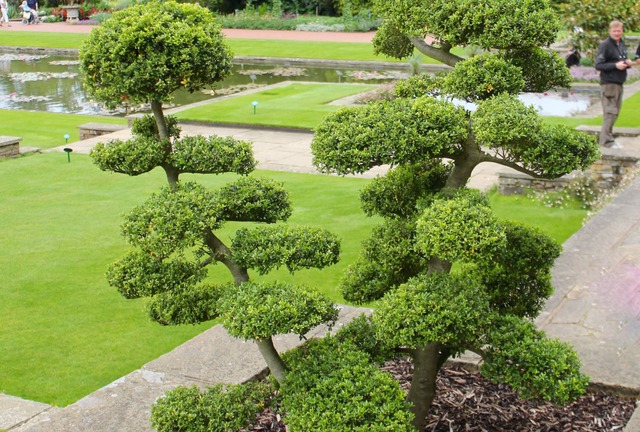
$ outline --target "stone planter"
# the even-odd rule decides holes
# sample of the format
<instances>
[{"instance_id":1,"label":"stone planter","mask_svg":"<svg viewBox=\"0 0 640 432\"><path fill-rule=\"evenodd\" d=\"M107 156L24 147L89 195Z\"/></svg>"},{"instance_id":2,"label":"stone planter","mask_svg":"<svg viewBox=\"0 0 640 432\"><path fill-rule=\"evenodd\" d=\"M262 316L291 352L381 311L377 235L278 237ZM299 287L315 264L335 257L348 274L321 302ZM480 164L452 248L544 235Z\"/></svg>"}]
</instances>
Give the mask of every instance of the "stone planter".
<instances>
[{"instance_id":1,"label":"stone planter","mask_svg":"<svg viewBox=\"0 0 640 432\"><path fill-rule=\"evenodd\" d=\"M66 20L67 22L72 21L78 21L79 19L79 9L82 7L79 5L71 5L67 6L62 6L62 7L66 12L66 16L67 16Z\"/></svg>"}]
</instances>

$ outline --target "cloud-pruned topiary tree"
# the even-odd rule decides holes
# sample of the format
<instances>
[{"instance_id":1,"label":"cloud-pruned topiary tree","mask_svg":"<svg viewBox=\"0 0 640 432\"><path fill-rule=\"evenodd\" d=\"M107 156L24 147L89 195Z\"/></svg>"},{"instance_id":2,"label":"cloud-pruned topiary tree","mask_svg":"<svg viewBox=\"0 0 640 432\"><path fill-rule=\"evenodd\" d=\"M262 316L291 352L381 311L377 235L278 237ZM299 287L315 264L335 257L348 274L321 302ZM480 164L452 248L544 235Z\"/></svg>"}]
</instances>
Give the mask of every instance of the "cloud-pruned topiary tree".
<instances>
[{"instance_id":1,"label":"cloud-pruned topiary tree","mask_svg":"<svg viewBox=\"0 0 640 432\"><path fill-rule=\"evenodd\" d=\"M535 177L554 178L589 166L599 154L595 139L565 126L553 126L543 123L534 108L521 103L515 95L524 90L544 90L569 83L566 69L557 55L542 50L555 39L559 23L545 0L478 0L417 2L412 0L379 1L385 20L374 41L376 51L401 58L410 55L414 49L454 67L448 74L435 77L414 77L396 87L398 99L345 108L328 116L316 130L312 146L315 165L323 172L345 175L364 172L376 166L390 165L388 173L373 180L360 194L365 213L382 217L384 221L364 244L360 257L348 269L340 285L344 298L357 304L378 301L362 346L372 352L382 348L411 355L415 369L408 398L415 416L413 425L421 431L436 390L436 374L446 360L469 349L483 357L482 372L492 379L510 384L525 397L542 397L561 404L584 392L589 379L580 372L580 362L571 346L547 338L531 324L552 292L550 269L561 248L539 230L496 219L483 195L466 187L474 168L483 163L496 163ZM452 54L453 46L477 45L492 52L467 59ZM451 95L477 104L476 110L468 110L451 102ZM371 343L372 331L377 342Z\"/></svg>"},{"instance_id":2,"label":"cloud-pruned topiary tree","mask_svg":"<svg viewBox=\"0 0 640 432\"><path fill-rule=\"evenodd\" d=\"M132 103L150 103L154 115L134 120L131 139L97 144L90 154L99 169L135 176L146 173L157 167L164 169L169 184L132 210L122 225L122 233L134 249L110 266L107 272L108 282L127 298L148 297L147 310L152 319L165 326L207 321L224 313L224 324L234 336L255 340L267 364L278 381L283 381L286 368L272 341L274 334L295 332L301 335L314 326L335 321L338 312L333 304L313 290L279 283L256 284L250 280L249 269L265 274L276 268L285 267L292 272L305 268L321 268L337 263L341 246L336 236L323 229L283 224L293 213L289 195L280 182L249 176L256 166L250 143L226 137L182 136L175 117L164 115L162 106L178 88L193 91L220 80L230 72L231 55L212 13L195 5L156 1L119 11L94 31L83 45L80 55L85 84L94 97L110 106ZM235 181L212 192L194 182L180 182L182 173L214 174L233 173L241 176ZM208 277L208 267L217 263L223 264L232 276L233 283L211 283ZM251 222L253 227L239 229L229 246L216 233L229 222ZM249 314L245 308L260 309L261 314ZM287 308L281 306L286 298Z\"/></svg>"}]
</instances>

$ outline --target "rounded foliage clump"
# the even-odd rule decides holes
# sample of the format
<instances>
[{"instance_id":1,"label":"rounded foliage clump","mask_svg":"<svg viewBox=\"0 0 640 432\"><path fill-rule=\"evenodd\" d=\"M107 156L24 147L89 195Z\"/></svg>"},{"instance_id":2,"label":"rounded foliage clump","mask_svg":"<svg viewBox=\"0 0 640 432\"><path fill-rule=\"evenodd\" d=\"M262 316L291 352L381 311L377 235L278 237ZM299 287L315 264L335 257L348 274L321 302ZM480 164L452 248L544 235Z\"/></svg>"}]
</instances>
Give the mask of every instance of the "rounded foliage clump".
<instances>
[{"instance_id":1,"label":"rounded foliage clump","mask_svg":"<svg viewBox=\"0 0 640 432\"><path fill-rule=\"evenodd\" d=\"M435 199L423 212L417 222L416 235L417 247L426 255L453 262L460 261L472 262L482 259L485 254L490 253L503 245L505 238L504 231L488 206L479 204L473 196L469 197L464 194L458 194L450 198Z\"/></svg>"},{"instance_id":2,"label":"rounded foliage clump","mask_svg":"<svg viewBox=\"0 0 640 432\"><path fill-rule=\"evenodd\" d=\"M495 381L506 383L513 387L522 397L545 399L557 404L565 404L585 393L589 378L580 371L581 363L576 353L570 345L555 339L547 338L543 332L539 331L531 321L512 316L505 315L498 319L494 324L488 338L488 348L483 356L484 362L480 370L482 374Z\"/></svg>"},{"instance_id":3,"label":"rounded foliage clump","mask_svg":"<svg viewBox=\"0 0 640 432\"><path fill-rule=\"evenodd\" d=\"M230 73L232 57L229 49L223 40L221 29L211 12L196 5L171 1L155 1L136 5L115 13L92 32L80 49L80 66L84 76L85 87L90 94L110 107L156 101L161 103L169 101L173 92L181 88L193 92L222 79Z\"/></svg>"},{"instance_id":4,"label":"rounded foliage clump","mask_svg":"<svg viewBox=\"0 0 640 432\"><path fill-rule=\"evenodd\" d=\"M138 136L150 139L161 140L156 121L153 116L147 114L141 117L135 118L133 119L131 131L133 136ZM178 125L178 119L174 116L165 116L165 119L168 131L168 137L173 140L180 138L181 129Z\"/></svg>"},{"instance_id":5,"label":"rounded foliage clump","mask_svg":"<svg viewBox=\"0 0 640 432\"><path fill-rule=\"evenodd\" d=\"M516 94L522 92L525 83L522 74L522 69L506 61L497 54L482 54L457 63L452 71L447 74L443 81L443 88L444 92L458 98L471 102L482 100L501 93Z\"/></svg>"},{"instance_id":6,"label":"rounded foliage clump","mask_svg":"<svg viewBox=\"0 0 640 432\"><path fill-rule=\"evenodd\" d=\"M540 230L510 222L501 222L506 238L504 246L477 262L477 269L489 295L491 306L496 312L525 317L535 318L540 312L546 300L553 293L553 287L551 283L551 268L555 260L560 254L561 248L555 241Z\"/></svg>"},{"instance_id":7,"label":"rounded foliage clump","mask_svg":"<svg viewBox=\"0 0 640 432\"><path fill-rule=\"evenodd\" d=\"M314 156L313 163L321 172L334 172L340 174L363 173L375 166L386 164L397 164L418 163L426 158L456 155L461 143L467 139L467 121L466 111L448 102L428 97L424 97L413 100L404 98L373 103L360 107L347 107L328 115L317 129L311 146Z\"/></svg>"},{"instance_id":8,"label":"rounded foliage clump","mask_svg":"<svg viewBox=\"0 0 640 432\"><path fill-rule=\"evenodd\" d=\"M107 143L100 142L90 150L90 156L97 167L104 171L110 171L135 176L146 173L150 171L161 164L165 161L170 150L170 144L168 140L159 140L155 138L139 137L135 137L125 141L117 139L108 141Z\"/></svg>"},{"instance_id":9,"label":"rounded foliage clump","mask_svg":"<svg viewBox=\"0 0 640 432\"><path fill-rule=\"evenodd\" d=\"M479 104L477 109L472 115L472 127L478 145L494 148L500 148L517 161L517 156L525 149L534 145L536 133L540 130L542 122L533 106L527 106L513 95L501 94L483 101Z\"/></svg>"},{"instance_id":10,"label":"rounded foliage clump","mask_svg":"<svg viewBox=\"0 0 640 432\"><path fill-rule=\"evenodd\" d=\"M288 192L281 182L266 178L244 177L221 188L217 193L217 200L219 204L222 219L230 221L237 221L274 223L278 221L286 221L291 215L292 211L290 197Z\"/></svg>"},{"instance_id":11,"label":"rounded foliage clump","mask_svg":"<svg viewBox=\"0 0 640 432\"><path fill-rule=\"evenodd\" d=\"M373 321L378 338L393 346L422 347L432 342L439 342L446 345L463 347L467 344L475 342L486 330L487 319L489 308L488 298L479 280L468 275L460 275L444 273L433 273L428 275L422 275L412 279L384 297L374 312Z\"/></svg>"},{"instance_id":12,"label":"rounded foliage clump","mask_svg":"<svg viewBox=\"0 0 640 432\"><path fill-rule=\"evenodd\" d=\"M333 337L328 337L318 340L311 340L301 347L286 354L285 359L289 366L289 373L282 387L282 405L285 409L287 426L293 432L311 431L322 432L367 432L371 431L408 432L415 430L411 424L412 415L409 411L409 405L405 400L404 392L391 375L381 371L377 366L371 363L369 357L350 343L342 342Z\"/></svg>"},{"instance_id":13,"label":"rounded foliage clump","mask_svg":"<svg viewBox=\"0 0 640 432\"><path fill-rule=\"evenodd\" d=\"M171 260L164 260L148 253L137 250L129 253L110 265L106 273L107 279L110 286L117 288L120 294L129 299L150 296L187 284L194 284L206 276L206 269L202 268L196 263L179 259Z\"/></svg>"},{"instance_id":14,"label":"rounded foliage clump","mask_svg":"<svg viewBox=\"0 0 640 432\"><path fill-rule=\"evenodd\" d=\"M221 224L218 220L219 211L214 194L196 183L189 182L182 184L178 184L174 187L164 187L160 193L155 193L143 204L134 208L122 224L122 233L132 245L140 247L144 251L153 254L158 257L168 257L173 253L201 244L206 228L217 228Z\"/></svg>"},{"instance_id":15,"label":"rounded foliage clump","mask_svg":"<svg viewBox=\"0 0 640 432\"><path fill-rule=\"evenodd\" d=\"M253 157L252 146L250 142L238 140L232 137L221 137L213 135L207 137L200 135L196 136L190 136L174 141L171 158L172 165L182 172L209 174L217 174L231 172L243 175L253 171L257 163Z\"/></svg>"},{"instance_id":16,"label":"rounded foliage clump","mask_svg":"<svg viewBox=\"0 0 640 432\"><path fill-rule=\"evenodd\" d=\"M328 231L320 228L300 226L276 225L272 226L264 226L251 229L243 228L237 231L232 246L234 262L243 267L255 269L261 274L265 274L278 267L284 266L292 273L301 269L316 268L320 269L338 262L340 250L340 243L337 237Z\"/></svg>"},{"instance_id":17,"label":"rounded foliage clump","mask_svg":"<svg viewBox=\"0 0 640 432\"><path fill-rule=\"evenodd\" d=\"M151 411L151 426L159 432L224 432L235 431L246 427L253 421L254 415L262 411L270 398L273 390L267 384L254 382L244 384L223 386L219 384L202 391L196 386L188 387L178 387L168 392L153 405Z\"/></svg>"},{"instance_id":18,"label":"rounded foliage clump","mask_svg":"<svg viewBox=\"0 0 640 432\"><path fill-rule=\"evenodd\" d=\"M227 287L220 285L200 284L202 285L179 286L173 289L160 293L149 299L146 305L146 310L149 317L154 321L162 325L198 324L215 318L219 315L218 308L218 301Z\"/></svg>"},{"instance_id":19,"label":"rounded foliage clump","mask_svg":"<svg viewBox=\"0 0 640 432\"><path fill-rule=\"evenodd\" d=\"M222 317L224 326L230 335L247 340L251 339L264 340L278 334L294 333L302 336L313 328L323 323L334 323L338 315L338 311L334 306L332 302L319 293L309 288L277 282L269 283L260 283L248 282L240 285L229 287L220 300L219 307Z\"/></svg>"},{"instance_id":20,"label":"rounded foliage clump","mask_svg":"<svg viewBox=\"0 0 640 432\"><path fill-rule=\"evenodd\" d=\"M340 285L340 290L345 299L356 304L361 304L381 298L386 292L403 283L427 268L427 258L415 245L415 225L413 221L391 220L374 229L370 238L363 242L362 250L357 260L346 271Z\"/></svg>"},{"instance_id":21,"label":"rounded foliage clump","mask_svg":"<svg viewBox=\"0 0 640 432\"><path fill-rule=\"evenodd\" d=\"M413 75L405 79L397 81L394 87L394 93L397 97L404 98L416 98L424 96L436 96L442 93L442 78L447 75L439 74L433 75L425 74L421 74L419 75Z\"/></svg>"},{"instance_id":22,"label":"rounded foliage clump","mask_svg":"<svg viewBox=\"0 0 640 432\"><path fill-rule=\"evenodd\" d=\"M362 189L360 195L362 210L369 216L378 215L388 218L412 218L418 211L416 204L420 198L426 195L435 193L443 188L451 171L451 165L443 163L440 159L433 159L420 164L406 165L400 165L389 171L385 176L377 177Z\"/></svg>"}]
</instances>

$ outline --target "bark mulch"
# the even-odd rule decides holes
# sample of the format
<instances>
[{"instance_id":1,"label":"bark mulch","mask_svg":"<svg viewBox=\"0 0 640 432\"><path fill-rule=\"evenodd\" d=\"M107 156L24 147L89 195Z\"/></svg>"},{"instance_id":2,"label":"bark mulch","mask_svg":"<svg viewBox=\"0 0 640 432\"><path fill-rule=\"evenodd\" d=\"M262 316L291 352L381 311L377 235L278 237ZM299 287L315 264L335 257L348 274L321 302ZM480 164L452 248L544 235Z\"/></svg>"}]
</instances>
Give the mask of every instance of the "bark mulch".
<instances>
[{"instance_id":1,"label":"bark mulch","mask_svg":"<svg viewBox=\"0 0 640 432\"><path fill-rule=\"evenodd\" d=\"M564 407L559 407L549 403L535 400L522 400L518 398L517 393L505 385L495 384L484 378L478 372L470 372L459 366L445 366L440 372L437 383L437 395L429 414L425 431L435 432L587 432L622 431L634 412L636 400L605 393L601 391L590 391L574 403ZM271 408L256 416L256 421L246 429L239 432L261 431L266 432L287 432L283 417ZM414 368L410 361L400 359L385 363L383 368L397 379L403 388L408 389Z\"/></svg>"}]
</instances>

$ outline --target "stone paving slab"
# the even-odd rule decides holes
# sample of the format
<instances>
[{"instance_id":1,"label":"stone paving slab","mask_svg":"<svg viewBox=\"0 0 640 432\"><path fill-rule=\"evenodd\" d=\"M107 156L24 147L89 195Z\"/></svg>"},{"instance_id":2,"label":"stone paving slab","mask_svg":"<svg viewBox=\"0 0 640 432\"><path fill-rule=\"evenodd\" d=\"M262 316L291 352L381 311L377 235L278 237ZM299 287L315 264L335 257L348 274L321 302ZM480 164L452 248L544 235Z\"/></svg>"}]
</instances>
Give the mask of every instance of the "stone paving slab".
<instances>
[{"instance_id":1,"label":"stone paving slab","mask_svg":"<svg viewBox=\"0 0 640 432\"><path fill-rule=\"evenodd\" d=\"M638 212L638 203L640 199L640 176L607 206L592 217L581 230L565 242L564 249L553 270L553 284L556 290L537 321L540 327L550 335L572 343L582 360L584 370L594 382L617 387L624 387L640 393L640 216Z\"/></svg>"}]
</instances>

